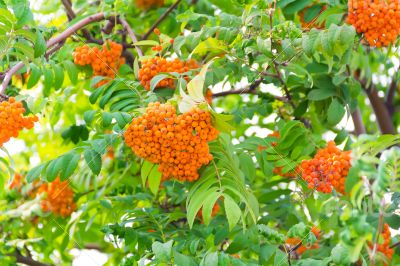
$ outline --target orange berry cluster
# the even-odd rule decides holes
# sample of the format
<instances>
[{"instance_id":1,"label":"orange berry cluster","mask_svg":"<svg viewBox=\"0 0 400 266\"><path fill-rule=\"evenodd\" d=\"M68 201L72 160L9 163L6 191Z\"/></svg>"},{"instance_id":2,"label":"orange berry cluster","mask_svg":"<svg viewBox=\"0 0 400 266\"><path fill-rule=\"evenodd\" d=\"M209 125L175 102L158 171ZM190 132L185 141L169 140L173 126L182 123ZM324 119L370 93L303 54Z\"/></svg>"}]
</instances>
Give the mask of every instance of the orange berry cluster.
<instances>
[{"instance_id":1,"label":"orange berry cluster","mask_svg":"<svg viewBox=\"0 0 400 266\"><path fill-rule=\"evenodd\" d=\"M377 246L377 251L382 253L383 254L387 257L389 261L392 259L394 253L394 249L391 249L390 246L391 235L389 227L389 225L385 223L383 227L381 234L383 242L384 243L378 243ZM371 249L373 248L373 244L374 243L370 242L368 244ZM386 263L383 265L387 265Z\"/></svg>"},{"instance_id":2,"label":"orange berry cluster","mask_svg":"<svg viewBox=\"0 0 400 266\"><path fill-rule=\"evenodd\" d=\"M10 189L19 189L22 184L23 180L23 176L18 173L16 173L15 172L14 177L12 181L9 186Z\"/></svg>"},{"instance_id":3,"label":"orange berry cluster","mask_svg":"<svg viewBox=\"0 0 400 266\"><path fill-rule=\"evenodd\" d=\"M208 142L216 139L218 132L211 124L211 116L209 112L194 107L191 111L178 115L174 106L168 103L162 104L157 102L150 103L143 115L134 119L124 134L126 143L134 152L138 156L156 164L160 164L158 169L162 174L163 180L174 178L181 181L193 181L199 179L198 170L202 165L206 165L212 160L212 156L209 152Z\"/></svg>"},{"instance_id":4,"label":"orange berry cluster","mask_svg":"<svg viewBox=\"0 0 400 266\"><path fill-rule=\"evenodd\" d=\"M68 185L68 181L61 182L59 178L50 183L46 183L41 185L38 190L38 194L46 193L45 197L41 202L41 207L44 212L48 212L48 211L52 212L56 215L62 216L63 218L70 216L72 212L76 209L76 205L73 199L74 193Z\"/></svg>"},{"instance_id":5,"label":"orange berry cluster","mask_svg":"<svg viewBox=\"0 0 400 266\"><path fill-rule=\"evenodd\" d=\"M162 7L164 4L164 0L136 0L136 6L141 9L146 10L152 8L158 7Z\"/></svg>"},{"instance_id":6,"label":"orange berry cluster","mask_svg":"<svg viewBox=\"0 0 400 266\"><path fill-rule=\"evenodd\" d=\"M301 165L302 173L302 178L308 183L308 187L324 193L331 193L333 188L341 194L345 194L345 179L351 166L350 159L350 155L351 151L342 151L337 147L333 141L329 141L326 148L318 150L317 154L311 159L302 161Z\"/></svg>"},{"instance_id":7,"label":"orange berry cluster","mask_svg":"<svg viewBox=\"0 0 400 266\"><path fill-rule=\"evenodd\" d=\"M5 143L10 140L11 137L17 138L19 133L23 128L29 129L33 128L34 122L38 122L38 117L33 115L27 116L23 116L25 110L22 103L16 101L14 97L10 97L8 101L4 101L0 102L0 147Z\"/></svg>"},{"instance_id":8,"label":"orange berry cluster","mask_svg":"<svg viewBox=\"0 0 400 266\"><path fill-rule=\"evenodd\" d=\"M325 23L317 24L316 21L321 13L325 11L327 8L327 6L325 5L321 6L321 8L317 16L310 21L306 21L305 19L305 15L310 8L314 6L312 5L311 5L301 10L303 11L300 11L299 15L301 26L303 29L308 30L312 28L320 29L324 29L325 27Z\"/></svg>"},{"instance_id":9,"label":"orange berry cluster","mask_svg":"<svg viewBox=\"0 0 400 266\"><path fill-rule=\"evenodd\" d=\"M220 207L218 203L217 201L212 208L211 217L215 217L218 213L220 211ZM198 211L197 216L197 217L201 219L203 214L202 213L202 208Z\"/></svg>"},{"instance_id":10,"label":"orange berry cluster","mask_svg":"<svg viewBox=\"0 0 400 266\"><path fill-rule=\"evenodd\" d=\"M182 61L179 59L175 59L171 61L161 57L154 57L154 58L142 61L142 66L140 70L138 76L141 83L145 88L145 89L150 90L150 82L152 78L160 73L164 72L168 73L169 72L184 73L189 71L189 70L198 68L198 64L194 60ZM175 87L174 80L171 78L166 78L161 81L157 84L156 88L164 87L168 87L174 89ZM188 77L184 78L188 81Z\"/></svg>"},{"instance_id":11,"label":"orange berry cluster","mask_svg":"<svg viewBox=\"0 0 400 266\"><path fill-rule=\"evenodd\" d=\"M354 26L358 33L363 33L366 40L370 46L378 47L387 46L391 43L395 42L400 32L400 2L397 0L349 0L348 5L349 12L348 15L347 22Z\"/></svg>"},{"instance_id":12,"label":"orange berry cluster","mask_svg":"<svg viewBox=\"0 0 400 266\"><path fill-rule=\"evenodd\" d=\"M122 65L125 63L125 59L121 55L123 49L122 45L112 41L107 41L109 42L103 44L101 50L97 47L89 47L88 45L84 45L80 47L77 47L73 55L75 64L83 66L86 65L91 65L93 72L93 76L102 76L107 77L114 78L120 67ZM95 86L98 87L106 83L107 83L106 79L99 82L100 83Z\"/></svg>"},{"instance_id":13,"label":"orange berry cluster","mask_svg":"<svg viewBox=\"0 0 400 266\"><path fill-rule=\"evenodd\" d=\"M306 251L306 250L317 249L320 247L318 243L315 243L309 246L303 245L302 244L296 249L296 253L300 255ZM285 243L289 245L293 248L301 243L303 241L299 238L295 237L291 238L287 238L285 242ZM320 237L320 230L318 227L314 226L311 229L311 231L315 236L318 240Z\"/></svg>"},{"instance_id":14,"label":"orange berry cluster","mask_svg":"<svg viewBox=\"0 0 400 266\"><path fill-rule=\"evenodd\" d=\"M206 93L205 98L208 104L211 105L212 103L213 94L211 90L209 89L207 89Z\"/></svg>"}]
</instances>

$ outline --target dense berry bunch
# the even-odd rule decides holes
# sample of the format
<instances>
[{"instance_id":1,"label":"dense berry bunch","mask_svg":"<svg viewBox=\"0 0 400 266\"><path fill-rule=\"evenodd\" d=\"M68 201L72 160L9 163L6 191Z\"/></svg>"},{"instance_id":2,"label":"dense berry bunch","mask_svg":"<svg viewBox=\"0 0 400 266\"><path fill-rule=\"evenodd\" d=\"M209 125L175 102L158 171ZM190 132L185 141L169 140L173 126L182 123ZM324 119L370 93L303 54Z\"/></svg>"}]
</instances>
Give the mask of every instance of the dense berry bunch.
<instances>
[{"instance_id":1,"label":"dense berry bunch","mask_svg":"<svg viewBox=\"0 0 400 266\"><path fill-rule=\"evenodd\" d=\"M11 137L17 138L19 133L23 128L31 129L38 120L37 116L23 116L25 110L21 102L17 102L14 97L10 97L8 101L0 102L0 147L5 143L10 140Z\"/></svg>"},{"instance_id":2,"label":"dense berry bunch","mask_svg":"<svg viewBox=\"0 0 400 266\"><path fill-rule=\"evenodd\" d=\"M215 217L217 215L220 210L220 206L219 205L217 201L212 208L211 217ZM198 211L197 216L197 217L201 219L203 215L202 212L202 208Z\"/></svg>"},{"instance_id":3,"label":"dense berry bunch","mask_svg":"<svg viewBox=\"0 0 400 266\"><path fill-rule=\"evenodd\" d=\"M389 225L385 223L383 227L383 229L380 235L381 235L380 241L378 242L377 247L377 251L380 252L386 256L389 261L392 259L394 253L394 249L391 249L390 246L391 235L389 227ZM372 250L373 247L374 246L372 242L367 243Z\"/></svg>"},{"instance_id":4,"label":"dense berry bunch","mask_svg":"<svg viewBox=\"0 0 400 266\"><path fill-rule=\"evenodd\" d=\"M140 70L138 76L141 83L147 90L150 90L150 82L152 78L160 73L165 72L169 72L184 73L192 69L198 68L198 64L193 60L189 60L185 62L179 59L175 59L171 61L161 57L154 57L154 58L142 61L142 66ZM166 78L157 84L156 88L163 87L175 88L174 80L170 78ZM187 81L189 79L186 77Z\"/></svg>"},{"instance_id":5,"label":"dense berry bunch","mask_svg":"<svg viewBox=\"0 0 400 266\"><path fill-rule=\"evenodd\" d=\"M82 65L91 65L93 72L93 76L102 76L111 78L115 78L117 72L121 65L125 63L124 57L121 57L122 49L122 45L111 41L103 44L101 49L94 47L93 48L86 45L81 47L77 47L73 55L75 64ZM103 80L101 83L97 84L97 87L102 85L108 81Z\"/></svg>"},{"instance_id":6,"label":"dense berry bunch","mask_svg":"<svg viewBox=\"0 0 400 266\"><path fill-rule=\"evenodd\" d=\"M348 3L349 14L348 15L347 21L354 26L358 33L364 33L365 38L369 45L378 47L387 46L391 43L395 42L400 32L400 2L397 0L350 0Z\"/></svg>"},{"instance_id":7,"label":"dense berry bunch","mask_svg":"<svg viewBox=\"0 0 400 266\"><path fill-rule=\"evenodd\" d=\"M136 0L136 6L141 9L146 10L152 8L158 7L162 7L164 4L164 0Z\"/></svg>"},{"instance_id":8,"label":"dense berry bunch","mask_svg":"<svg viewBox=\"0 0 400 266\"><path fill-rule=\"evenodd\" d=\"M19 189L21 187L23 180L23 176L18 173L15 173L14 177L12 181L9 186L10 189Z\"/></svg>"},{"instance_id":9,"label":"dense berry bunch","mask_svg":"<svg viewBox=\"0 0 400 266\"><path fill-rule=\"evenodd\" d=\"M125 133L125 141L130 148L134 151L136 155L153 163L160 164L158 169L162 174L164 180L174 178L183 181L193 181L199 178L197 171L201 166L209 163L213 156L209 152L208 142L216 139L218 132L211 124L211 116L209 112L196 108L177 116L175 107L169 104L163 104L157 103L150 103L144 114L140 117L134 119Z\"/></svg>"},{"instance_id":10,"label":"dense berry bunch","mask_svg":"<svg viewBox=\"0 0 400 266\"><path fill-rule=\"evenodd\" d=\"M317 24L316 21L323 11L324 12L327 8L327 6L326 5L320 6L311 5L303 9L299 14L299 15L301 26L303 29L307 30L312 28L321 29L325 28L325 23ZM310 9L314 9L315 8L320 8L319 12L316 17L312 18L311 20L307 20L306 17L307 12L311 12Z\"/></svg>"},{"instance_id":11,"label":"dense berry bunch","mask_svg":"<svg viewBox=\"0 0 400 266\"><path fill-rule=\"evenodd\" d=\"M72 190L68 185L68 181L61 182L59 178L58 178L53 181L54 182L42 184L38 190L38 194L45 193L47 194L41 202L41 207L44 212L48 212L48 211L52 212L56 215L62 216L63 218L70 216L72 212L76 209L76 205L73 199L74 194Z\"/></svg>"},{"instance_id":12,"label":"dense berry bunch","mask_svg":"<svg viewBox=\"0 0 400 266\"><path fill-rule=\"evenodd\" d=\"M302 171L302 178L308 183L308 187L324 193L331 193L333 188L340 193L345 194L345 179L351 166L350 161L350 155L351 151L342 151L337 147L333 141L329 141L327 147L318 151L313 159L302 161L301 165Z\"/></svg>"},{"instance_id":13,"label":"dense berry bunch","mask_svg":"<svg viewBox=\"0 0 400 266\"><path fill-rule=\"evenodd\" d=\"M285 242L285 243L289 245L293 248L300 244L300 246L296 249L296 253L300 255L306 251L307 250L317 249L320 247L318 243L315 243L311 245L303 245L301 239L297 237L292 237L294 238L287 238ZM314 226L311 229L311 233L313 233L318 240L320 237L320 230L318 227Z\"/></svg>"}]
</instances>

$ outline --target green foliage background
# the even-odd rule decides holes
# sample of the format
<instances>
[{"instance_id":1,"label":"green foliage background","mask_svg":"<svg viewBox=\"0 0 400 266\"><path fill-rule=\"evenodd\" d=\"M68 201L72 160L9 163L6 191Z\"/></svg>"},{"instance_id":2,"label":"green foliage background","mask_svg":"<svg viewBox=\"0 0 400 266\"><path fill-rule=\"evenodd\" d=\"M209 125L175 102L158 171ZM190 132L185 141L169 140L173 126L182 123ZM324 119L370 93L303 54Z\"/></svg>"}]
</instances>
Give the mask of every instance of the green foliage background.
<instances>
[{"instance_id":1,"label":"green foliage background","mask_svg":"<svg viewBox=\"0 0 400 266\"><path fill-rule=\"evenodd\" d=\"M33 130L21 132L18 138L24 142L23 150L16 154L13 141L0 149L0 265L15 265L20 255L48 264L72 265L71 249L95 248L108 255L107 265L368 265L383 265L385 258L380 254L372 255L367 243L374 240L382 220L394 230L399 230L399 169L400 157L398 128L399 124L399 63L398 42L382 50L367 46L351 25L346 24L347 1L277 0L182 0L158 26L162 34L165 57L176 56L184 60L192 58L203 64L212 61L197 92L211 88L215 94L212 105L215 126L221 131L219 138L209 144L214 161L200 169L200 179L194 183L162 182L157 167L135 156L123 141L123 132L133 117L138 116L151 101L181 100L183 91L193 98L193 93L187 92L185 79L175 73L168 74L178 80L181 90L158 89L146 91L137 79L138 63L143 58L157 56L151 47L160 40L152 33L146 41L140 39L174 2L167 0L164 7L142 11L131 0L71 1L76 17L69 21L61 1L45 1L41 5L22 0L0 0L0 78L19 61L24 63L7 88L6 94L24 102L28 113L38 114L40 121ZM300 176L290 179L273 173L274 167L282 167L283 174L292 171L302 160L310 158L331 139L346 150L352 149L352 166L346 181L346 195L321 193L310 190ZM92 77L91 69L73 64L72 53L77 46L110 39L125 44L126 63L115 79L97 89L92 88L104 77ZM40 211L40 199L27 195L37 180L50 183L58 176L73 188L78 207L71 217L65 219ZM103 11L107 19L89 24L85 29L93 39L78 30L54 53L47 56L46 41L88 16ZM123 27L117 23L110 32L103 31L107 24L115 20L115 16L125 19L141 41L135 45L143 50L145 57L141 58ZM319 241L320 249L307 251L300 256L285 245L287 237L299 237L306 246ZM326 5L327 9L321 14L314 7L304 14L307 22L318 16L317 23L326 25L323 29L305 28L300 25L299 14L308 5ZM15 172L21 173L26 179L20 190L7 188ZM217 217L210 217L215 201L222 207ZM400 264L400 251L397 247L390 265ZM323 230L318 240L310 232L312 225ZM280 139L264 136L271 131L279 131ZM230 92L218 92L221 84L231 88ZM203 219L195 217L201 207ZM393 233L392 244L400 240ZM160 76L151 82L154 88ZM169 38L174 38L174 44L169 46ZM30 71L29 77L20 74Z\"/></svg>"}]
</instances>

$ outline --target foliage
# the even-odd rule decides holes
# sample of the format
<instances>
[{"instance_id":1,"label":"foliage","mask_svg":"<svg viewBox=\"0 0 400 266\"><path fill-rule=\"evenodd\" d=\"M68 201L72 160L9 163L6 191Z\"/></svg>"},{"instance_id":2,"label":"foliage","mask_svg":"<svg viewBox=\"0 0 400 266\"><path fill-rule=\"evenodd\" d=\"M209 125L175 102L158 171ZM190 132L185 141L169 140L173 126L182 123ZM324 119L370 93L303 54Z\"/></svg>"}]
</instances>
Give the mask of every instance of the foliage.
<instances>
[{"instance_id":1,"label":"foliage","mask_svg":"<svg viewBox=\"0 0 400 266\"><path fill-rule=\"evenodd\" d=\"M399 6L396 1L226 0L130 1L126 0L86 1L47 1L41 5L25 0L0 0L0 199L0 265L72 265L74 250L96 249L107 255L107 265L400 265L399 237L394 232L400 228L400 184L399 85L398 24Z\"/></svg>"}]
</instances>

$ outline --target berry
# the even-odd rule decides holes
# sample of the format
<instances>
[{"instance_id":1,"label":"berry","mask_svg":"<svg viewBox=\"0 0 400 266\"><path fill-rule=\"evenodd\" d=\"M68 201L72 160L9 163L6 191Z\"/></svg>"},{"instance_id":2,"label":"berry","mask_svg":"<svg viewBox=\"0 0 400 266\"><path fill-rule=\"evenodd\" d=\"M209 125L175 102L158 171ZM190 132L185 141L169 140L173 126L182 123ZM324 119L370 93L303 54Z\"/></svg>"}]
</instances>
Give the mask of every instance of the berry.
<instances>
[{"instance_id":1,"label":"berry","mask_svg":"<svg viewBox=\"0 0 400 266\"><path fill-rule=\"evenodd\" d=\"M169 72L184 73L192 69L198 68L198 64L193 60L189 60L185 62L179 59L175 59L170 61L164 58L158 57L154 57L154 58L142 61L142 66L140 70L138 76L141 83L145 88L145 89L150 90L150 82L152 78L160 73L165 72ZM168 87L174 90L175 86L173 78L167 78L162 80L157 84L156 88L164 87ZM188 77L184 78L188 81Z\"/></svg>"},{"instance_id":2,"label":"berry","mask_svg":"<svg viewBox=\"0 0 400 266\"><path fill-rule=\"evenodd\" d=\"M38 122L38 117L31 115L27 116L23 116L25 110L22 103L16 101L14 97L10 97L8 101L0 102L0 147L5 143L10 140L11 137L17 138L19 133L23 128L29 129L33 128L34 122Z\"/></svg>"},{"instance_id":3,"label":"berry","mask_svg":"<svg viewBox=\"0 0 400 266\"><path fill-rule=\"evenodd\" d=\"M182 181L193 181L199 179L198 170L202 165L206 165L212 160L212 156L209 152L208 142L216 139L218 132L211 124L211 116L209 112L202 110L198 108L194 108L190 111L180 115L176 115L176 110L174 106L168 103L162 104L157 102L150 103L143 115L133 119L124 135L126 144L130 147L137 156L145 159L152 163L159 164L158 170L162 173L162 179L167 180L173 178Z\"/></svg>"},{"instance_id":4,"label":"berry","mask_svg":"<svg viewBox=\"0 0 400 266\"><path fill-rule=\"evenodd\" d=\"M10 189L16 189L20 190L20 188L22 184L23 180L23 176L18 173L15 173L14 177L12 181L9 186Z\"/></svg>"},{"instance_id":5,"label":"berry","mask_svg":"<svg viewBox=\"0 0 400 266\"><path fill-rule=\"evenodd\" d=\"M41 185L38 191L38 194L45 193L46 195L41 202L41 207L44 212L52 212L56 215L64 217L64 218L70 216L72 212L76 209L76 205L73 199L74 194L68 185L68 181L61 182L59 177L52 182Z\"/></svg>"},{"instance_id":6,"label":"berry","mask_svg":"<svg viewBox=\"0 0 400 266\"><path fill-rule=\"evenodd\" d=\"M324 193L331 193L333 187L338 192L345 195L345 179L351 166L350 161L350 155L351 151L342 151L337 147L333 141L329 141L327 147L319 150L313 159L302 161L301 165L302 173L302 178L308 183L308 187Z\"/></svg>"},{"instance_id":7,"label":"berry","mask_svg":"<svg viewBox=\"0 0 400 266\"><path fill-rule=\"evenodd\" d=\"M397 0L350 0L348 3L348 15L347 22L353 25L358 33L364 34L364 39L368 42L370 46L377 47L387 46L391 43L394 43L400 33L400 2Z\"/></svg>"},{"instance_id":8,"label":"berry","mask_svg":"<svg viewBox=\"0 0 400 266\"><path fill-rule=\"evenodd\" d=\"M160 7L164 6L164 0L136 0L136 6L141 9L144 10L146 10L152 8Z\"/></svg>"},{"instance_id":9,"label":"berry","mask_svg":"<svg viewBox=\"0 0 400 266\"><path fill-rule=\"evenodd\" d=\"M307 246L299 243L303 242L302 241L301 239L297 237L292 237L294 238L287 238L285 242L287 244L291 246L291 249L294 249L293 248L300 244L300 245L296 250L296 253L300 255L303 253L307 250L317 249L320 247L318 243L314 243L314 244ZM311 229L311 233L313 233L318 240L320 237L320 230L318 227L314 226Z\"/></svg>"},{"instance_id":10,"label":"berry","mask_svg":"<svg viewBox=\"0 0 400 266\"><path fill-rule=\"evenodd\" d=\"M391 235L389 225L385 223L383 227L383 229L380 235L379 241L377 245L377 251L382 253L382 254L386 256L389 261L392 260L393 255L394 253L394 249L391 249L390 246ZM372 242L369 242L368 245L372 250L374 245ZM385 266L389 264L384 263Z\"/></svg>"},{"instance_id":11,"label":"berry","mask_svg":"<svg viewBox=\"0 0 400 266\"><path fill-rule=\"evenodd\" d=\"M212 208L211 217L215 217L218 213L220 211L220 207L218 203L217 201ZM202 213L202 209L201 207L197 214L197 217L201 219L203 215Z\"/></svg>"},{"instance_id":12,"label":"berry","mask_svg":"<svg viewBox=\"0 0 400 266\"><path fill-rule=\"evenodd\" d=\"M83 66L84 65L91 65L93 72L93 76L102 76L111 78L115 78L116 74L121 66L125 63L125 59L121 56L123 48L121 45L112 41L108 41L102 45L101 49L94 47L92 48L86 45L77 48L73 54L75 64ZM107 80L103 80L94 86L99 87L107 83Z\"/></svg>"},{"instance_id":13,"label":"berry","mask_svg":"<svg viewBox=\"0 0 400 266\"><path fill-rule=\"evenodd\" d=\"M209 89L207 89L206 93L205 98L208 104L210 105L212 104L212 100L213 94L211 90Z\"/></svg>"}]
</instances>

